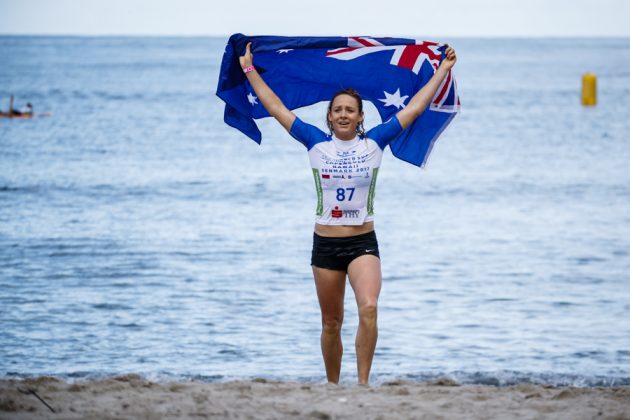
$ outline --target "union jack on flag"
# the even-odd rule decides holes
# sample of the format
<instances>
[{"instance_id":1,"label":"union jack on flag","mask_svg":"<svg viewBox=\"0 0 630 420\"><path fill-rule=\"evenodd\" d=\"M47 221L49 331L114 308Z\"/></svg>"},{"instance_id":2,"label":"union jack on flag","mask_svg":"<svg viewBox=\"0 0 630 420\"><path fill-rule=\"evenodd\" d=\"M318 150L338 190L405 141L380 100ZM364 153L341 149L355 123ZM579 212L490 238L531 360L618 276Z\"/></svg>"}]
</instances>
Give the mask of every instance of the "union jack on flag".
<instances>
[{"instance_id":1,"label":"union jack on flag","mask_svg":"<svg viewBox=\"0 0 630 420\"><path fill-rule=\"evenodd\" d=\"M261 134L254 121L269 115L259 101L240 68L238 57L244 53L246 44L251 41L255 67L263 78L290 110L330 99L339 90L352 87L375 106L382 120L386 121L407 104L411 97L427 83L441 62L446 46L439 43L398 38L344 37L286 37L264 36L247 37L241 34L234 34L229 40L223 58L217 91L217 95L226 102L224 117L226 123L238 129L257 142L261 142ZM454 77L450 71L436 93L429 108L412 124L403 131L389 146L396 157L418 166L424 166L436 140L460 109L460 102Z\"/></svg>"},{"instance_id":2,"label":"union jack on flag","mask_svg":"<svg viewBox=\"0 0 630 420\"><path fill-rule=\"evenodd\" d=\"M328 51L326 56L342 60L351 60L361 56L379 51L393 51L390 64L406 68L412 71L417 75L420 71L422 64L427 60L436 71L442 58L439 44L434 42L422 41L418 41L413 45L400 45L386 46L372 38L364 37L350 37L348 40L348 46ZM431 105L432 109L436 111L453 112L458 112L460 105L459 99L456 93L456 87L455 80L452 76L452 71L449 71L447 77L442 83ZM452 88L455 92L456 103L446 103L447 95Z\"/></svg>"}]
</instances>

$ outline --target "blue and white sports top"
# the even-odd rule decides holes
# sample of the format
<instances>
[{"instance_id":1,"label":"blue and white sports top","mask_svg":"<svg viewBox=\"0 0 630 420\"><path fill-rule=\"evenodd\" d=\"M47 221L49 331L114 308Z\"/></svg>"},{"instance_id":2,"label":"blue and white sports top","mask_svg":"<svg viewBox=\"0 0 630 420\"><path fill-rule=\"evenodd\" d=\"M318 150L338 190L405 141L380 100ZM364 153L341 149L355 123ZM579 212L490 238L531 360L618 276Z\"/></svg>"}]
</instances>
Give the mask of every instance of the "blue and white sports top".
<instances>
[{"instance_id":1,"label":"blue and white sports top","mask_svg":"<svg viewBox=\"0 0 630 420\"><path fill-rule=\"evenodd\" d=\"M346 141L340 140L325 133L316 127L305 123L297 117L289 131L292 136L306 146L314 176L317 194L316 223L324 225L360 225L373 220L373 207L376 179L381 162L384 148L403 131L398 118L394 117L368 131L365 136Z\"/></svg>"}]
</instances>

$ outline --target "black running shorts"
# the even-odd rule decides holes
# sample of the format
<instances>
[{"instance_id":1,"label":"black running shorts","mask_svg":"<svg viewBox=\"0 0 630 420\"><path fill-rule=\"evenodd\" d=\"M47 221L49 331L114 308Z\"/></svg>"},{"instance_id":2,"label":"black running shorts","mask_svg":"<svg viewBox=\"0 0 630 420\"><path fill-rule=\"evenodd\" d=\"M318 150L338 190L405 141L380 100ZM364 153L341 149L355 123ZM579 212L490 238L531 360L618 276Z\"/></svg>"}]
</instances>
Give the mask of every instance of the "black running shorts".
<instances>
[{"instance_id":1,"label":"black running shorts","mask_svg":"<svg viewBox=\"0 0 630 420\"><path fill-rule=\"evenodd\" d=\"M373 255L380 258L376 233L372 231L367 233L349 237L324 237L314 233L311 265L321 268L347 272L349 264L356 258L363 255Z\"/></svg>"}]
</instances>

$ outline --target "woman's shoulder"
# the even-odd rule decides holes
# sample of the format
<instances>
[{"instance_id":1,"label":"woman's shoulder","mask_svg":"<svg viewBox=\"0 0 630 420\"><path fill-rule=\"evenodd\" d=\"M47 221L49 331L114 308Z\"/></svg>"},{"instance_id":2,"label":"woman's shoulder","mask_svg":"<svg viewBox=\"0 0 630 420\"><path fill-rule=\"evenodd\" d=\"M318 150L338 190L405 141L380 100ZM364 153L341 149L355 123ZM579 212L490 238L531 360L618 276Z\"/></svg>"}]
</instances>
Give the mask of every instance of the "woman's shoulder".
<instances>
[{"instance_id":1,"label":"woman's shoulder","mask_svg":"<svg viewBox=\"0 0 630 420\"><path fill-rule=\"evenodd\" d=\"M398 118L394 115L393 117L382 123L374 127L365 133L365 137L374 141L382 148L384 149L386 145L396 138L403 130Z\"/></svg>"},{"instance_id":2,"label":"woman's shoulder","mask_svg":"<svg viewBox=\"0 0 630 420\"><path fill-rule=\"evenodd\" d=\"M331 136L315 126L305 122L298 117L297 116L292 125L290 132L291 136L306 146L309 150L318 143L331 140Z\"/></svg>"}]
</instances>

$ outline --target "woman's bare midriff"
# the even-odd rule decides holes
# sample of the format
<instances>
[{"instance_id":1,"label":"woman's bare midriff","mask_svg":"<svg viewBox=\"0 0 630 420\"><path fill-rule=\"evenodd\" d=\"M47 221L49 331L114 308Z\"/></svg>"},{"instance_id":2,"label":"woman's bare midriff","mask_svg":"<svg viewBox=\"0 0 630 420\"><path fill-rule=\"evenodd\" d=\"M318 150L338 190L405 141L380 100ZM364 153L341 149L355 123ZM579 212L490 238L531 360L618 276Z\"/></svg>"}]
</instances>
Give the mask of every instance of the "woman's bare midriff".
<instances>
[{"instance_id":1,"label":"woman's bare midriff","mask_svg":"<svg viewBox=\"0 0 630 420\"><path fill-rule=\"evenodd\" d=\"M370 232L374 230L374 221L364 223L363 225L324 225L316 223L314 229L315 233L321 236L326 237L347 237L359 235Z\"/></svg>"}]
</instances>

